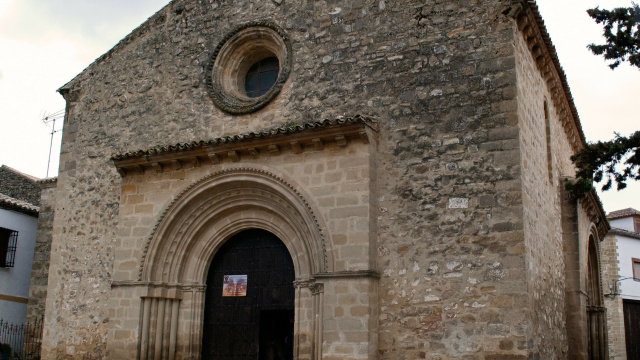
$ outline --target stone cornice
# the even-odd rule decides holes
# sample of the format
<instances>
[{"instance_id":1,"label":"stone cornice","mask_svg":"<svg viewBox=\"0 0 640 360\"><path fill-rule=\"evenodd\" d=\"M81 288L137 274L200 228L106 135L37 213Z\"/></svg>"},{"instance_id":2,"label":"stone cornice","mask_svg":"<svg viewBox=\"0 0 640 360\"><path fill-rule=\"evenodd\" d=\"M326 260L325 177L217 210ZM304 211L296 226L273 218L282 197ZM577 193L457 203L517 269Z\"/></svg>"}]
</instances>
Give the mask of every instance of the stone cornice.
<instances>
[{"instance_id":1,"label":"stone cornice","mask_svg":"<svg viewBox=\"0 0 640 360\"><path fill-rule=\"evenodd\" d=\"M308 150L323 150L326 145L333 144L339 147L344 147L354 141L369 142L373 132L377 132L376 120L358 115L354 117L344 117L331 120L327 119L319 122L312 122L287 126L230 136L221 137L206 141L198 141L129 152L112 156L112 160L121 176L153 169L157 172L171 171L187 166L199 166L204 163L215 164L225 161L236 162L245 157L254 158L277 155L286 150L298 154Z\"/></svg>"},{"instance_id":2,"label":"stone cornice","mask_svg":"<svg viewBox=\"0 0 640 360\"><path fill-rule=\"evenodd\" d=\"M120 287L151 287L167 289L194 290L202 290L206 288L206 284L190 283L173 283L157 281L148 281L126 280L115 280L111 282L111 288Z\"/></svg>"},{"instance_id":3,"label":"stone cornice","mask_svg":"<svg viewBox=\"0 0 640 360\"><path fill-rule=\"evenodd\" d=\"M145 288L146 292L140 297L147 298L158 298L172 300L181 300L183 297L185 292L205 292L206 288L206 284L188 283L179 283L157 282L126 280L121 281L111 281L111 288L126 287L138 287Z\"/></svg>"},{"instance_id":4,"label":"stone cornice","mask_svg":"<svg viewBox=\"0 0 640 360\"><path fill-rule=\"evenodd\" d=\"M564 71L561 66L555 48L552 43L536 4L535 0L512 0L509 13L516 21L518 29L523 37L540 73L545 81L562 126L573 151L577 152L585 146L586 140L580 122L577 110L574 103ZM604 209L596 193L592 191L580 200L580 204L587 211L590 221L594 223L597 229L599 239L603 240L610 228Z\"/></svg>"},{"instance_id":5,"label":"stone cornice","mask_svg":"<svg viewBox=\"0 0 640 360\"><path fill-rule=\"evenodd\" d=\"M343 278L372 278L379 279L381 275L377 272L372 270L357 270L355 271L341 271L326 273L319 273L312 275L316 279L322 279Z\"/></svg>"},{"instance_id":6,"label":"stone cornice","mask_svg":"<svg viewBox=\"0 0 640 360\"><path fill-rule=\"evenodd\" d=\"M569 140L573 150L577 151L583 147L586 141L579 119L578 113L573 100L564 71L561 66L554 46L547 31L535 1L529 0L522 0L513 6L510 15L516 18L518 29L525 40L538 69L545 80L560 120L566 135Z\"/></svg>"},{"instance_id":7,"label":"stone cornice","mask_svg":"<svg viewBox=\"0 0 640 360\"><path fill-rule=\"evenodd\" d=\"M53 188L57 187L57 177L53 177L51 178L47 178L39 180L38 181L38 185L39 183L42 189Z\"/></svg>"}]
</instances>

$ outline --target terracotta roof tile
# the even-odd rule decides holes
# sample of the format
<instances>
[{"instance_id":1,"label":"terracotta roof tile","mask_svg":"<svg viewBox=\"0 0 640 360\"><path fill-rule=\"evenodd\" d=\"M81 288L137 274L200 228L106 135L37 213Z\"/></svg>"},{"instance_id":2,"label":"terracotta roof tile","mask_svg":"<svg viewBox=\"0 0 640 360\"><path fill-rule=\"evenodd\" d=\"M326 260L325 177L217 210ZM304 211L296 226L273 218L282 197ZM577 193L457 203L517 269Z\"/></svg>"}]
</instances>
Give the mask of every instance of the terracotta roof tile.
<instances>
[{"instance_id":1,"label":"terracotta roof tile","mask_svg":"<svg viewBox=\"0 0 640 360\"><path fill-rule=\"evenodd\" d=\"M640 211L636 210L632 208L625 208L627 209L623 209L611 212L607 214L607 218L611 220L612 219L616 219L626 217L635 216L633 215L640 216Z\"/></svg>"},{"instance_id":2,"label":"terracotta roof tile","mask_svg":"<svg viewBox=\"0 0 640 360\"><path fill-rule=\"evenodd\" d=\"M208 140L203 140L186 143L181 143L173 145L159 146L152 148L139 150L113 155L111 160L122 160L134 158L138 158L150 155L154 155L191 150L201 148L207 146L212 146L240 142L248 140L263 139L280 135L286 135L316 130L333 126L337 126L355 124L367 124L371 125L376 123L375 119L364 116L357 115L352 117L340 117L333 119L325 119L321 121L302 123L295 123L284 125L283 126L235 135L220 137Z\"/></svg>"},{"instance_id":3,"label":"terracotta roof tile","mask_svg":"<svg viewBox=\"0 0 640 360\"><path fill-rule=\"evenodd\" d=\"M36 181L40 180L40 179L36 177L19 171L13 168L6 165L1 165L0 167L12 172L25 178L32 181Z\"/></svg>"},{"instance_id":4,"label":"terracotta roof tile","mask_svg":"<svg viewBox=\"0 0 640 360\"><path fill-rule=\"evenodd\" d=\"M8 210L12 210L24 213L30 215L38 215L39 211L39 207L31 204L25 201L20 200L0 193L0 207Z\"/></svg>"}]
</instances>

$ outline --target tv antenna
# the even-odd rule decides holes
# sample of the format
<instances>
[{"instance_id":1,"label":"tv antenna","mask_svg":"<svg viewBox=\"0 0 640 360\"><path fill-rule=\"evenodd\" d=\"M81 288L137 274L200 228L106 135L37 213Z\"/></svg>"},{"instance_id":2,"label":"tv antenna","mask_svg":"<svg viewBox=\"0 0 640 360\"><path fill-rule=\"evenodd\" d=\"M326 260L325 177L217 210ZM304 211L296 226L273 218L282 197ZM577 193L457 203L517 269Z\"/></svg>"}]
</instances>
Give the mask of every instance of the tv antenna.
<instances>
[{"instance_id":1,"label":"tv antenna","mask_svg":"<svg viewBox=\"0 0 640 360\"><path fill-rule=\"evenodd\" d=\"M48 178L50 164L52 149L53 138L54 134L60 131L55 129L56 120L63 119L65 114L65 110L63 109L50 114L45 113L42 119L42 122L47 125L50 123L52 124L51 137L49 153L48 160L46 177Z\"/></svg>"}]
</instances>

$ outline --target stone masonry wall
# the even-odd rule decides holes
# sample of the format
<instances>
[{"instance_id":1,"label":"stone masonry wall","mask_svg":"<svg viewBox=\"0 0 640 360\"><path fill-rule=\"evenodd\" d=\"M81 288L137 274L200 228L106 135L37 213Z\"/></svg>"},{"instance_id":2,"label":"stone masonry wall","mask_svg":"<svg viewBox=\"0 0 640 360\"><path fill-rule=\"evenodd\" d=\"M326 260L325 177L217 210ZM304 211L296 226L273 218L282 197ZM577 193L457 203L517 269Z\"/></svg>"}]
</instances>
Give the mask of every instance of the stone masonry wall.
<instances>
[{"instance_id":1,"label":"stone masonry wall","mask_svg":"<svg viewBox=\"0 0 640 360\"><path fill-rule=\"evenodd\" d=\"M329 234L327 248L331 253L334 271L370 270L372 262L369 258L371 173L368 146L354 142L343 149L333 144L320 151L314 151L297 154L285 150L277 156L263 155L258 159L242 159L242 161L196 167L158 174L153 171L142 174L129 176L123 179L118 238L114 242L114 263L112 279L118 281L137 281L144 247L162 212L178 194L190 185L211 173L227 170L251 168L269 172L286 181L311 199L326 223ZM350 285L348 281L331 281L325 287L326 326L324 335L332 342L341 339L337 345L326 344L325 353L328 357L349 355L353 358L366 358L368 349L359 345L367 340L370 331L375 334L376 328L367 324L370 318L370 286L367 282ZM135 357L138 343L138 328L129 325L140 320L140 302L134 291L125 289L112 292L110 311L112 342L108 344L110 355L119 358ZM182 333L188 332L189 324L181 325ZM354 316L359 317L357 327L352 323ZM310 316L306 316L302 323L310 323Z\"/></svg>"},{"instance_id":2,"label":"stone masonry wall","mask_svg":"<svg viewBox=\"0 0 640 360\"><path fill-rule=\"evenodd\" d=\"M29 290L29 302L27 306L27 322L32 322L43 317L45 312L45 305L49 272L49 265L51 245L55 202L56 180L44 180L39 183L42 189L40 201L40 209L38 219L38 225L34 255L32 266L31 279Z\"/></svg>"},{"instance_id":3,"label":"stone masonry wall","mask_svg":"<svg viewBox=\"0 0 640 360\"><path fill-rule=\"evenodd\" d=\"M369 152L366 145L354 143L343 149L335 145L322 150L297 154L287 151L275 156L263 155L258 159L244 159L238 162L226 162L222 164L192 168L160 174L153 172L129 177L123 180L122 193L125 198L120 202L120 220L118 238L115 242L116 253L112 278L119 281L128 280L137 280L142 259L142 252L164 209L186 188L207 175L226 170L249 168L266 171L285 180L304 194L314 203L327 226L334 271L348 271L369 270L371 266L368 247L369 242L370 182Z\"/></svg>"},{"instance_id":4,"label":"stone masonry wall","mask_svg":"<svg viewBox=\"0 0 640 360\"><path fill-rule=\"evenodd\" d=\"M604 302L607 311L609 358L611 360L618 360L627 359L626 350L623 307L622 298L619 296L611 298L605 297ZM603 290L604 294L610 294L611 290L608 286L613 284L619 278L619 270L618 249L615 235L608 235L601 244L601 260L602 270Z\"/></svg>"},{"instance_id":5,"label":"stone masonry wall","mask_svg":"<svg viewBox=\"0 0 640 360\"><path fill-rule=\"evenodd\" d=\"M525 248L523 212L524 163L519 152L521 146L516 65L514 47L515 25L500 2L473 1L283 1L254 1L233 2L175 0L64 88L67 110L57 194L42 358L71 358L85 353L104 357L109 337L111 282L117 245L121 180L110 160L111 154L239 133L285 124L360 113L378 117L380 129L373 203L379 203L373 230L377 240L377 267L382 276L378 289L379 358L446 358L523 359L541 352L562 356L564 337L555 330L545 339L548 350L542 350L535 340L559 318L535 319L532 314L559 301L555 254L539 266L553 276L547 280L533 275L527 265L543 259L529 240ZM269 17L287 31L293 44L293 72L274 102L254 114L233 117L215 108L206 92L204 69L216 44L237 24ZM552 297L539 302L529 298L547 286ZM326 351L343 351L327 343Z\"/></svg>"},{"instance_id":6,"label":"stone masonry wall","mask_svg":"<svg viewBox=\"0 0 640 360\"><path fill-rule=\"evenodd\" d=\"M527 274L533 321L531 325L534 332L535 346L542 358L548 358L569 352L569 357L580 358L575 349L586 350L586 300L566 299L565 290L583 299L587 269L588 240L593 225L584 203L569 199L572 222L573 229L566 228L569 224L562 217L562 200L565 179L574 177L575 169L570 160L573 150L561 123L554 95L550 93L546 82L541 75L523 37L517 34L515 40L518 74L518 98L520 125L520 141L522 149L524 229L527 258ZM548 339L564 338L568 335L570 339L557 343L562 346L557 349L550 349ZM579 314L572 319L582 319L580 323L569 323L566 309ZM572 341L579 345L572 347Z\"/></svg>"},{"instance_id":7,"label":"stone masonry wall","mask_svg":"<svg viewBox=\"0 0 640 360\"><path fill-rule=\"evenodd\" d=\"M393 40L378 48L416 49L416 58L402 51L403 58L387 64L387 68L396 70L395 78L389 81L389 97L380 95L381 104L388 104L390 110L382 127L379 232L378 260L382 276L380 284L380 359L443 358L526 359L529 352L530 330L527 326L526 297L521 201L515 61L513 46L513 24L502 15L503 9L495 2L424 2L421 6L387 5L389 10L406 14L405 20L415 32L396 31ZM417 9L421 11L412 19L410 14ZM405 66L408 71L402 74L400 66Z\"/></svg>"},{"instance_id":8,"label":"stone masonry wall","mask_svg":"<svg viewBox=\"0 0 640 360\"><path fill-rule=\"evenodd\" d=\"M534 352L542 358L566 357L566 333L564 313L565 299L565 269L563 249L560 201L561 186L564 186L564 177L572 175L574 171L570 162L571 148L559 120L553 97L549 92L546 83L538 69L524 39L519 33L514 36L517 58L518 82L518 100L522 173L522 187L527 278L531 318ZM545 116L545 102L547 109Z\"/></svg>"},{"instance_id":9,"label":"stone masonry wall","mask_svg":"<svg viewBox=\"0 0 640 360\"><path fill-rule=\"evenodd\" d=\"M254 168L263 169L285 179L305 193L311 195L326 220L331 235L329 249L334 249L331 258L335 259L335 271L364 270L369 268L368 247L369 182L370 177L367 152L358 149L363 145L352 144L344 152L337 147L298 155L286 152L279 156L262 156L259 161L246 161L194 168L158 175L154 173L128 177L123 180L123 196L120 208L121 221L115 246L114 280L137 280L143 248L154 226L148 226L158 220L159 214L176 195L187 186L214 171L239 168ZM139 301L131 301L131 293L125 290L123 294L112 297L111 319L114 330L113 343L109 345L115 355L120 357L135 356L138 339L138 331L118 330L127 328L126 323L138 321L140 314ZM332 314L331 317L336 324L340 324L340 317L348 316L353 304L338 304L339 299L327 297L327 311L332 312L336 306L343 306L348 314ZM350 339L342 342L341 351L349 347ZM363 318L367 318L368 308L364 306ZM327 336L339 337L328 331ZM327 349L327 354L331 354L333 349Z\"/></svg>"},{"instance_id":10,"label":"stone masonry wall","mask_svg":"<svg viewBox=\"0 0 640 360\"><path fill-rule=\"evenodd\" d=\"M587 311L589 303L587 283L588 269L589 240L591 236L598 237L593 232L594 226L585 208L584 200L576 201L569 191L563 190L561 194L563 250L565 263L565 298L564 315L569 359L581 359L589 357L589 321ZM595 246L599 246L598 241Z\"/></svg>"}]
</instances>

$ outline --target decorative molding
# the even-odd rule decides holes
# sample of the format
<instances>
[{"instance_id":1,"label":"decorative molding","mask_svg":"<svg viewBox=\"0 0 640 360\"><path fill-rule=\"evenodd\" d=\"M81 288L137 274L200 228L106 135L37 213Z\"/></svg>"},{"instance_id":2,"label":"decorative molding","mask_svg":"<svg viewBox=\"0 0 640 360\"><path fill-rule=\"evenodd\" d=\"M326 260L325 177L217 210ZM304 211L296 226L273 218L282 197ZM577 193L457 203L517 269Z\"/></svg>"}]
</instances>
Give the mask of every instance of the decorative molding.
<instances>
[{"instance_id":1,"label":"decorative molding","mask_svg":"<svg viewBox=\"0 0 640 360\"><path fill-rule=\"evenodd\" d=\"M296 288L308 288L312 286L314 284L315 280L310 278L311 279L300 279L294 280L293 285Z\"/></svg>"},{"instance_id":2,"label":"decorative molding","mask_svg":"<svg viewBox=\"0 0 640 360\"><path fill-rule=\"evenodd\" d=\"M47 178L39 180L37 182L41 187L43 189L48 188L52 188L57 187L57 182L58 178L57 177L53 177L51 178Z\"/></svg>"},{"instance_id":3,"label":"decorative molding","mask_svg":"<svg viewBox=\"0 0 640 360\"><path fill-rule=\"evenodd\" d=\"M316 294L323 291L323 283L316 282L317 280L324 279L351 278L370 278L379 279L381 275L377 272L372 270L358 270L356 271L349 271L327 272L314 274L311 278L302 279L298 279L293 282L293 286L296 288L307 288L311 289L312 293Z\"/></svg>"},{"instance_id":4,"label":"decorative molding","mask_svg":"<svg viewBox=\"0 0 640 360\"><path fill-rule=\"evenodd\" d=\"M314 274L314 278L320 279L343 278L358 278L367 277L379 279L381 275L377 272L372 270L360 270L356 271L343 271L327 273L322 273Z\"/></svg>"},{"instance_id":5,"label":"decorative molding","mask_svg":"<svg viewBox=\"0 0 640 360\"><path fill-rule=\"evenodd\" d=\"M583 147L586 141L564 71L559 62L555 48L552 43L536 4L534 0L519 0L512 2L510 15L516 19L517 26L527 45L537 67L546 83L556 110L565 133L574 151L577 151Z\"/></svg>"},{"instance_id":6,"label":"decorative molding","mask_svg":"<svg viewBox=\"0 0 640 360\"><path fill-rule=\"evenodd\" d=\"M145 267L149 261L149 248L154 239L158 234L159 228L166 220L168 214L175 210L177 203L183 199L189 192L216 178L226 176L233 175L265 177L286 188L289 193L294 195L312 219L314 231L318 235L320 239L322 262L322 269L328 269L329 263L325 234L320 223L319 219L306 199L296 188L282 178L263 170L252 168L234 168L220 171L219 171L202 178L180 192L165 208L160 215L152 230L151 234L145 243L144 247L138 275L139 281L143 281ZM179 224L178 233L185 233L191 226L194 219L189 219ZM201 213L205 210L205 206L210 207L213 202L212 198L201 202L193 213ZM253 191L258 195L263 196L270 196L264 190L258 189L243 189L244 192ZM281 204L290 208L293 213L297 210L290 205L292 204ZM272 200L282 202L282 199L278 199L272 198ZM177 239L173 239L174 246ZM240 188L234 191L239 192Z\"/></svg>"},{"instance_id":7,"label":"decorative molding","mask_svg":"<svg viewBox=\"0 0 640 360\"><path fill-rule=\"evenodd\" d=\"M259 20L238 25L221 40L214 51L205 70L207 75L206 85L208 92L216 107L229 114L245 114L257 111L268 104L280 92L292 69L293 55L291 42L286 32L271 20ZM264 95L254 98L249 98L238 89L237 79L244 76L238 72L250 67L253 63L246 63L255 60L255 53L268 53L278 58L279 66L278 76L275 83Z\"/></svg>"},{"instance_id":8,"label":"decorative molding","mask_svg":"<svg viewBox=\"0 0 640 360\"><path fill-rule=\"evenodd\" d=\"M149 286L153 283L152 282L146 281L141 281L128 280L124 281L113 281L111 282L111 286L112 288L117 287L128 287L145 286ZM160 284L162 283L158 283L156 284Z\"/></svg>"},{"instance_id":9,"label":"decorative molding","mask_svg":"<svg viewBox=\"0 0 640 360\"><path fill-rule=\"evenodd\" d=\"M601 230L597 223L592 223L591 227L589 231L589 243L593 238L593 242L595 249L596 262L598 278L598 284L599 288L596 292L599 298L599 302L596 306L602 306L604 303L604 295L603 288L604 284L603 279L604 271L603 271L601 243L605 239L606 231L601 236ZM587 245L587 248L589 252L591 247ZM587 269L587 274L589 273L589 269ZM589 259L588 253L586 258ZM605 223L608 225L605 218ZM587 259L587 263L590 261ZM595 191L592 192L595 194ZM589 298L589 295L586 297ZM591 220L591 214L590 217Z\"/></svg>"},{"instance_id":10,"label":"decorative molding","mask_svg":"<svg viewBox=\"0 0 640 360\"><path fill-rule=\"evenodd\" d=\"M598 197L594 189L583 198L579 202L586 212L588 216L590 221L595 225L597 238L602 242L607 234L611 228L606 218L606 214Z\"/></svg>"},{"instance_id":11,"label":"decorative molding","mask_svg":"<svg viewBox=\"0 0 640 360\"><path fill-rule=\"evenodd\" d=\"M611 228L606 216L604 209L596 192L593 190L586 194L583 198L577 199L569 192L565 188L563 183L560 183L560 189L561 193L564 193L574 201L577 201L577 206L581 207L586 213L590 222L594 224L596 230L594 233L600 241L603 241L607 233ZM566 176L560 176L567 182L575 182L575 178Z\"/></svg>"},{"instance_id":12,"label":"decorative molding","mask_svg":"<svg viewBox=\"0 0 640 360\"><path fill-rule=\"evenodd\" d=\"M179 318L180 299L157 297L142 297L142 305L140 311L140 317L141 323L139 329L139 360L150 360L164 358L171 359L175 359Z\"/></svg>"},{"instance_id":13,"label":"decorative molding","mask_svg":"<svg viewBox=\"0 0 640 360\"><path fill-rule=\"evenodd\" d=\"M189 164L195 167L205 163L215 165L225 161L236 162L244 158L254 159L264 156L278 156L286 151L290 151L294 154L300 154L306 151L323 151L329 144L334 143L339 147L345 147L354 142L359 141L368 144L373 133L377 133L376 120L372 118L357 115L353 117L344 117L331 120L327 119L322 121L297 124L242 134L217 138L207 141L198 141L134 151L112 156L112 160L122 177L151 170L158 172L173 171L178 168L183 168Z\"/></svg>"},{"instance_id":14,"label":"decorative molding","mask_svg":"<svg viewBox=\"0 0 640 360\"><path fill-rule=\"evenodd\" d=\"M111 288L120 287L152 287L170 289L178 289L184 291L206 291L206 284L194 284L172 283L153 281L146 281L127 280L123 281L111 281Z\"/></svg>"},{"instance_id":15,"label":"decorative molding","mask_svg":"<svg viewBox=\"0 0 640 360\"><path fill-rule=\"evenodd\" d=\"M317 295L321 293L324 293L324 284L322 283L314 283L310 285L309 288L311 291L312 295Z\"/></svg>"},{"instance_id":16,"label":"decorative molding","mask_svg":"<svg viewBox=\"0 0 640 360\"><path fill-rule=\"evenodd\" d=\"M525 41L537 67L545 81L566 136L574 152L579 151L587 143L580 124L579 117L568 84L565 74L559 62L557 54L545 26L535 1L531 0L519 0L520 6L514 6L519 9L514 12L518 28ZM590 219L596 226L598 239L603 240L610 227L607 221L605 212L596 193L593 191L579 201L586 211Z\"/></svg>"},{"instance_id":17,"label":"decorative molding","mask_svg":"<svg viewBox=\"0 0 640 360\"><path fill-rule=\"evenodd\" d=\"M522 0L506 0L505 3L505 9L502 13L510 17L515 19L516 18L520 15L524 8L522 2Z\"/></svg>"}]
</instances>

